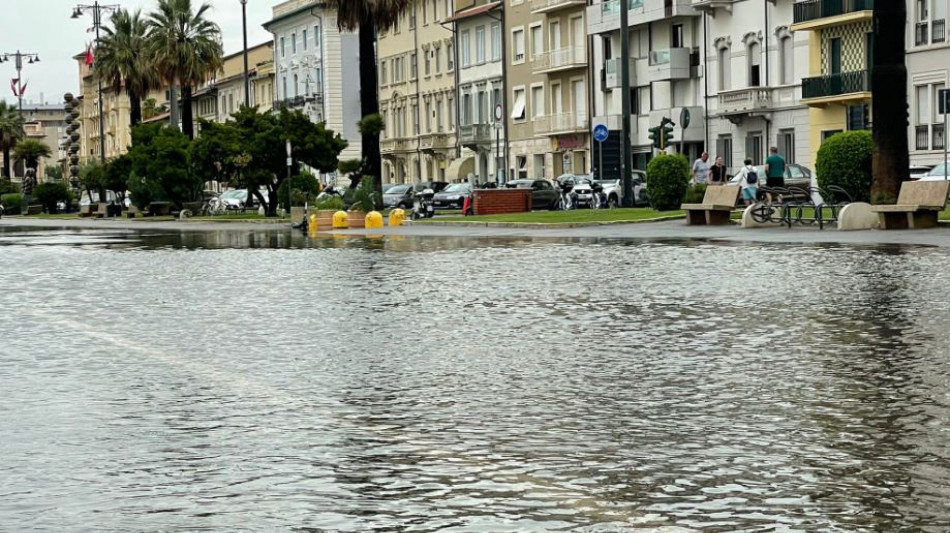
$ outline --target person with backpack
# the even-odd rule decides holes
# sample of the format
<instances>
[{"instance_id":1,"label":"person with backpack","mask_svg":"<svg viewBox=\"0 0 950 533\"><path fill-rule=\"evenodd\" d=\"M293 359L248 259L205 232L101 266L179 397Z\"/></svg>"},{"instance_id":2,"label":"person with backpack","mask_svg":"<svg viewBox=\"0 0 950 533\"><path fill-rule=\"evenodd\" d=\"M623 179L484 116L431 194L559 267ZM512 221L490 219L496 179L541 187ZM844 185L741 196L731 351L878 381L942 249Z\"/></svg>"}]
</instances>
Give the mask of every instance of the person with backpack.
<instances>
[{"instance_id":1,"label":"person with backpack","mask_svg":"<svg viewBox=\"0 0 950 533\"><path fill-rule=\"evenodd\" d=\"M756 201L758 192L758 184L759 178L751 159L744 159L744 166L737 175L739 178L739 185L742 189L742 198L746 206L752 205Z\"/></svg>"}]
</instances>

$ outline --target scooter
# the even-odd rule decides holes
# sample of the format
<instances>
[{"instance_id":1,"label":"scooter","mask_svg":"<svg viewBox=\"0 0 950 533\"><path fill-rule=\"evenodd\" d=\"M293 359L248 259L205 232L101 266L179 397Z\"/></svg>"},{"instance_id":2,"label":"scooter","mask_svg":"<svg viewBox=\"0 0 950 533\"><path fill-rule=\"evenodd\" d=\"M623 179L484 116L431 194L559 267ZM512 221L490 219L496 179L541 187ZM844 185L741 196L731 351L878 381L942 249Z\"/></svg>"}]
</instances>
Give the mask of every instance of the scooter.
<instances>
[{"instance_id":1,"label":"scooter","mask_svg":"<svg viewBox=\"0 0 950 533\"><path fill-rule=\"evenodd\" d=\"M560 184L560 192L559 205L561 210L569 210L575 207L575 196L572 191L574 186L573 182L567 181Z\"/></svg>"},{"instance_id":2,"label":"scooter","mask_svg":"<svg viewBox=\"0 0 950 533\"><path fill-rule=\"evenodd\" d=\"M410 220L415 220L423 218L432 218L435 213L434 205L432 201L435 192L431 189L425 189L416 193L413 198L413 209L410 215Z\"/></svg>"}]
</instances>

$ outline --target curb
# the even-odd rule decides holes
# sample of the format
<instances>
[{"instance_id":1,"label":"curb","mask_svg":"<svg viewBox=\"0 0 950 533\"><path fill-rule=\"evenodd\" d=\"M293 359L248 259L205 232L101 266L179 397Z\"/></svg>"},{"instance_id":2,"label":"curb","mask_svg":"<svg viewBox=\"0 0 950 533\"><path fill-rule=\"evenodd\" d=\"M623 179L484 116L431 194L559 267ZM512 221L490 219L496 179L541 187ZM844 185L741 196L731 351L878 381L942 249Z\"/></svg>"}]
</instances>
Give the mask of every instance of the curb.
<instances>
[{"instance_id":1,"label":"curb","mask_svg":"<svg viewBox=\"0 0 950 533\"><path fill-rule=\"evenodd\" d=\"M685 215L675 215L645 219L582 222L562 223L539 223L507 222L443 221L429 221L423 222L405 221L404 225L412 226L417 225L421 227L428 226L472 227L527 229L546 229L571 228L649 223L685 219Z\"/></svg>"}]
</instances>

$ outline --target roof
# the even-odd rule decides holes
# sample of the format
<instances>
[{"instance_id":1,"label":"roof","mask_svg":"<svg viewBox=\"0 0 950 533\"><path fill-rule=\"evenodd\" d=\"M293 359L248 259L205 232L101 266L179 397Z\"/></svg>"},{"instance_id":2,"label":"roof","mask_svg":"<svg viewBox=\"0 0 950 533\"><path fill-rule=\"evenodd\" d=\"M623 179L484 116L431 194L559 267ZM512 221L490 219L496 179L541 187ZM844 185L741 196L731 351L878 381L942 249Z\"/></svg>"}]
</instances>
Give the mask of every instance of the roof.
<instances>
[{"instance_id":1,"label":"roof","mask_svg":"<svg viewBox=\"0 0 950 533\"><path fill-rule=\"evenodd\" d=\"M458 12L453 16L443 21L445 22L456 22L458 21L487 13L497 8L501 5L501 1L498 1L472 7Z\"/></svg>"},{"instance_id":2,"label":"roof","mask_svg":"<svg viewBox=\"0 0 950 533\"><path fill-rule=\"evenodd\" d=\"M327 5L323 2L314 2L292 11L282 14L263 24L262 27L269 30L270 26L304 13L311 13L313 9L323 8Z\"/></svg>"},{"instance_id":3,"label":"roof","mask_svg":"<svg viewBox=\"0 0 950 533\"><path fill-rule=\"evenodd\" d=\"M142 122L144 124L154 123L170 118L170 113L166 112L161 114L156 115L148 119L143 119Z\"/></svg>"}]
</instances>

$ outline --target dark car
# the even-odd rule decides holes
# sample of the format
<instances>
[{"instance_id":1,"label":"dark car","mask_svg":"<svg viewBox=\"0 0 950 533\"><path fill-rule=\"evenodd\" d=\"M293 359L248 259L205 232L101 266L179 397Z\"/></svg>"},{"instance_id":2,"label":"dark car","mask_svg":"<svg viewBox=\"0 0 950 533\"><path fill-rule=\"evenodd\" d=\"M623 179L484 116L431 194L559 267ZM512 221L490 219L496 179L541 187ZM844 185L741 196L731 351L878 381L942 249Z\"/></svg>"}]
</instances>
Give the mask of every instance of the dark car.
<instances>
[{"instance_id":1,"label":"dark car","mask_svg":"<svg viewBox=\"0 0 950 533\"><path fill-rule=\"evenodd\" d=\"M465 198L470 197L473 189L469 183L459 183L450 185L441 191L435 194L433 198L433 204L436 209L462 209Z\"/></svg>"},{"instance_id":2,"label":"dark car","mask_svg":"<svg viewBox=\"0 0 950 533\"><path fill-rule=\"evenodd\" d=\"M506 188L527 189L532 190L532 203L533 209L555 209L559 203L560 195L560 191L556 190L551 183L545 180L535 180L524 179L520 180L516 180L506 183Z\"/></svg>"},{"instance_id":3,"label":"dark car","mask_svg":"<svg viewBox=\"0 0 950 533\"><path fill-rule=\"evenodd\" d=\"M383 196L383 201L384 207L391 208L402 208L407 209L412 207L413 203L413 187L409 185L396 185L385 192Z\"/></svg>"},{"instance_id":4,"label":"dark car","mask_svg":"<svg viewBox=\"0 0 950 533\"><path fill-rule=\"evenodd\" d=\"M431 189L435 193L439 192L446 188L449 184L448 182L440 181L432 181L428 182L422 182L414 185L413 188L415 192L420 192L427 189Z\"/></svg>"}]
</instances>

